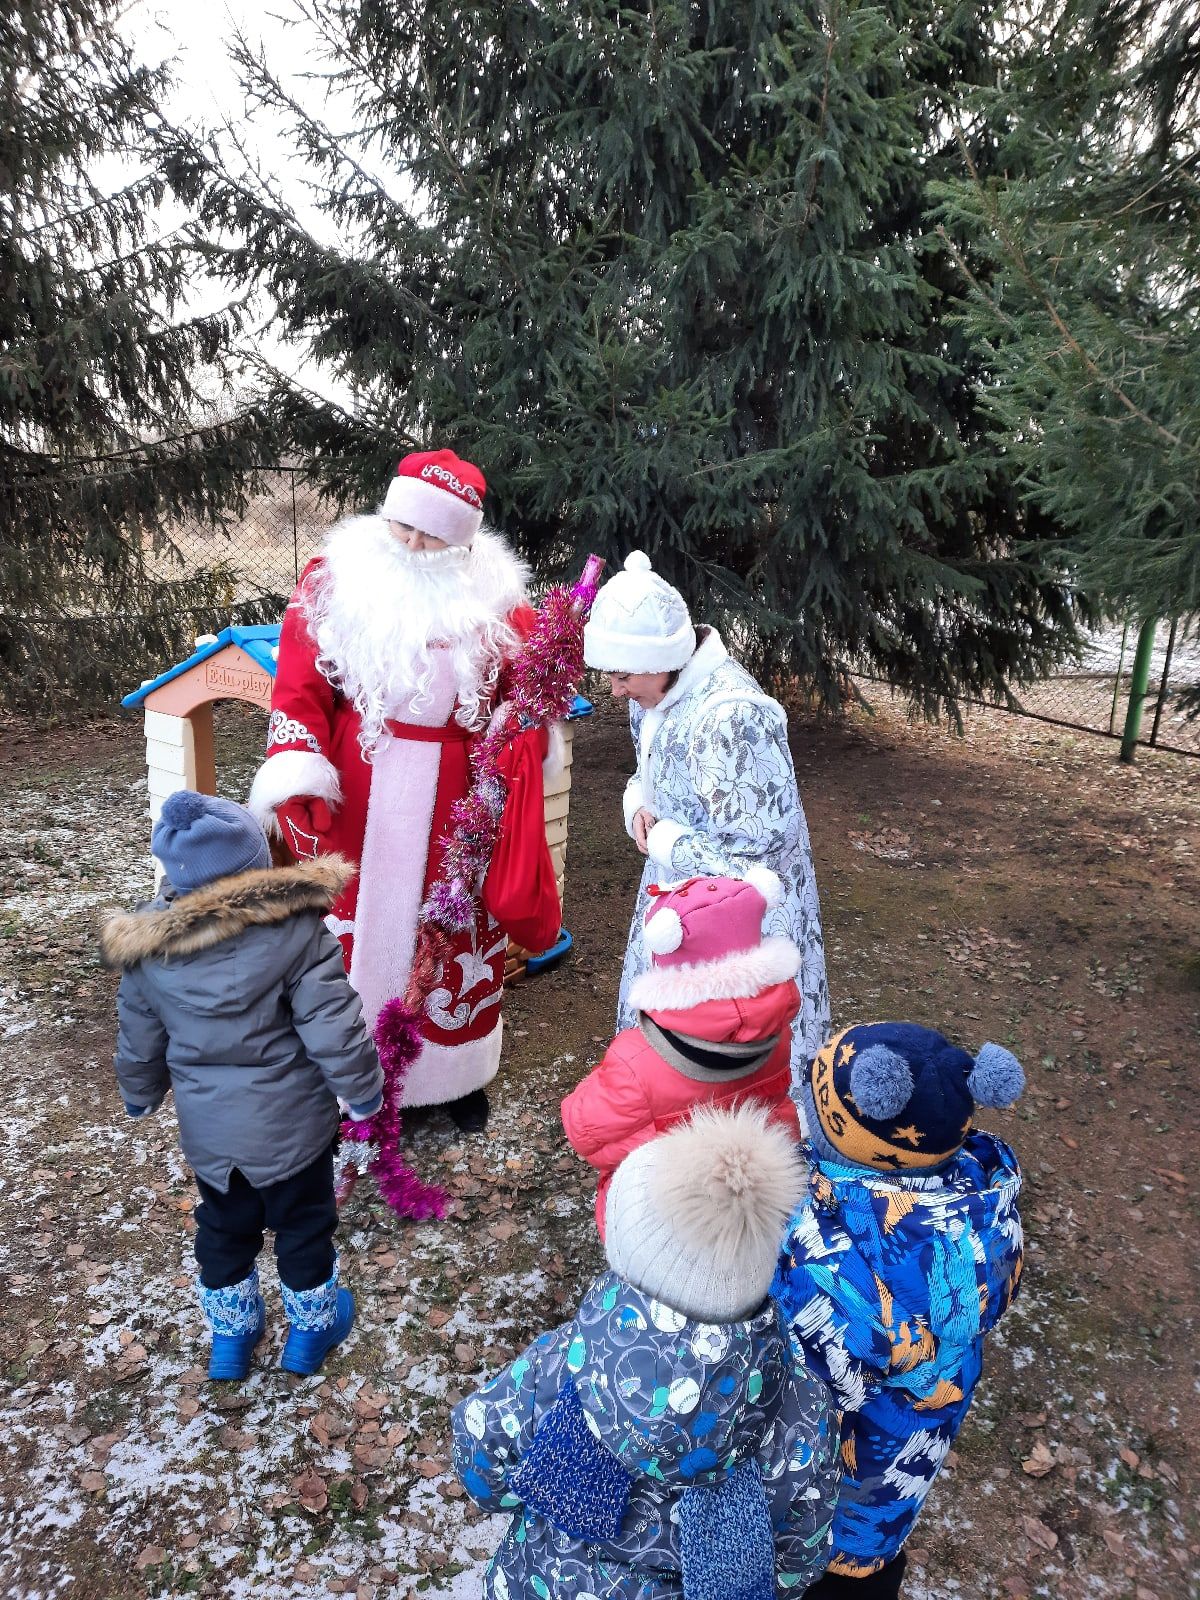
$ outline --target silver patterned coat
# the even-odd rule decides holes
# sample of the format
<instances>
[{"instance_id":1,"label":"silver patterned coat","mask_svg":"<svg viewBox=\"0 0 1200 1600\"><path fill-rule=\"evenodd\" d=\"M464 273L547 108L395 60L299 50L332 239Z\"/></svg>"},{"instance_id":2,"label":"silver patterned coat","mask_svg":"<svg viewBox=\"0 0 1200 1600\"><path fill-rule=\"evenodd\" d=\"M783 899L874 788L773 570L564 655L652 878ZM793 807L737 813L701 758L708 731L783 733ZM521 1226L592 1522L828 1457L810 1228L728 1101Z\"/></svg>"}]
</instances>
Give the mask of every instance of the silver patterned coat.
<instances>
[{"instance_id":1,"label":"silver patterned coat","mask_svg":"<svg viewBox=\"0 0 1200 1600\"><path fill-rule=\"evenodd\" d=\"M801 951L802 1010L793 1031L792 1076L796 1084L830 1032L830 1011L819 901L811 845L787 737L786 713L729 654L715 630L705 629L698 648L661 702L649 712L631 704L631 726L638 763L624 796L625 822L632 838L634 813L643 806L658 819L648 836L649 856L643 873L622 974L617 1025L621 1029L636 1025L636 1014L628 1002L629 987L649 964L643 940L643 920L652 884L700 875L741 876L750 865L765 864L783 880L783 900L767 913L765 932L791 938Z\"/></svg>"},{"instance_id":2,"label":"silver patterned coat","mask_svg":"<svg viewBox=\"0 0 1200 1600\"><path fill-rule=\"evenodd\" d=\"M826 1568L840 1469L837 1416L826 1386L811 1374L787 1334L773 1299L743 1323L701 1324L650 1298L609 1270L593 1282L572 1321L545 1334L477 1394L458 1403L453 1412L454 1466L472 1498L489 1511L512 1512L512 1521L484 1579L483 1600L678 1600L683 1595L678 1503L689 1485L722 1478L738 1462L753 1462L762 1481L773 1532L777 1595L800 1595ZM536 1431L568 1381L574 1384L591 1434L633 1477L627 1508L615 1534L592 1544L563 1532L525 1505L516 1487Z\"/></svg>"}]
</instances>

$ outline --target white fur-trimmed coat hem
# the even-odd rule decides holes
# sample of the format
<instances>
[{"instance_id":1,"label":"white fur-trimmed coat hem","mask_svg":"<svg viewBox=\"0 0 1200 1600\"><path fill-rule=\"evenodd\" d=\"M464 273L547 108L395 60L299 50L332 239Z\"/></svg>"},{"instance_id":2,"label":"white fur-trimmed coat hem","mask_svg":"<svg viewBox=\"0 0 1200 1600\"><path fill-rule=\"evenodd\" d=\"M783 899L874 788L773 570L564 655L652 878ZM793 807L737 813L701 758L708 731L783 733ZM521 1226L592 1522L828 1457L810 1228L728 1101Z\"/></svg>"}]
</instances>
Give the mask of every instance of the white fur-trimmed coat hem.
<instances>
[{"instance_id":1,"label":"white fur-trimmed coat hem","mask_svg":"<svg viewBox=\"0 0 1200 1600\"><path fill-rule=\"evenodd\" d=\"M653 966L634 980L629 989L628 1002L637 1011L683 1010L711 1000L749 998L776 984L796 978L801 968L801 951L790 939L771 936L757 947L709 962L690 963L668 967Z\"/></svg>"}]
</instances>

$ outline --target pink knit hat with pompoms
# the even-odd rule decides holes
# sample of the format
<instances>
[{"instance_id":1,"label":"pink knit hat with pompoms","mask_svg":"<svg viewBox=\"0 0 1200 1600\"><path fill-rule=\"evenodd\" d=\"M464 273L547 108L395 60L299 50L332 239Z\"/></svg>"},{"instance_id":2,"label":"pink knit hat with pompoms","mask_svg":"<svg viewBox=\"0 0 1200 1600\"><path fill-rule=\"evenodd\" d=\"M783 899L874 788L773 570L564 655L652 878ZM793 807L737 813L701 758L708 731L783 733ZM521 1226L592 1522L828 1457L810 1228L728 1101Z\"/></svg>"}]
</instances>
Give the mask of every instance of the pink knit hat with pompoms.
<instances>
[{"instance_id":1,"label":"pink knit hat with pompoms","mask_svg":"<svg viewBox=\"0 0 1200 1600\"><path fill-rule=\"evenodd\" d=\"M762 925L768 910L782 900L782 886L777 875L765 867L753 866L743 879L724 877L697 877L669 887L650 886L652 903L644 918L644 941L651 958L650 968L631 985L630 1002L638 1010L682 1008L712 999L749 997L771 984L794 978L800 967L799 949L788 938L763 938Z\"/></svg>"}]
</instances>

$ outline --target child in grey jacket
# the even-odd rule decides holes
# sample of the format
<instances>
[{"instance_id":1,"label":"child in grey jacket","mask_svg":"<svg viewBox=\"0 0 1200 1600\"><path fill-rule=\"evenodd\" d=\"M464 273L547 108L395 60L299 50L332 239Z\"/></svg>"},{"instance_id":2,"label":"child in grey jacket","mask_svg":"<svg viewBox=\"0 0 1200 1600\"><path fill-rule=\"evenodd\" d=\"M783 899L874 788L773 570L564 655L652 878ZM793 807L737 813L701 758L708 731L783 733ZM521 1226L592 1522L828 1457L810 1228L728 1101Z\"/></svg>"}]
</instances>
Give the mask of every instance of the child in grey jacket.
<instances>
[{"instance_id":1,"label":"child in grey jacket","mask_svg":"<svg viewBox=\"0 0 1200 1600\"><path fill-rule=\"evenodd\" d=\"M194 1171L201 1198L196 1214L200 1301L212 1332L210 1378L242 1379L266 1324L256 1263L265 1227L273 1229L284 1304L291 1326L280 1364L288 1371L311 1374L353 1325L354 1297L338 1282L332 1161L341 1101L356 1120L371 1116L381 1105L382 1072L355 993L346 979L340 946L323 919L355 869L335 855L290 868L271 869L267 838L247 810L228 801L184 790L166 799L151 845L167 876L160 894L151 904L109 918L101 939L105 963L120 970L116 1075L127 1112L136 1118L155 1110L172 1089L184 1154Z\"/></svg>"}]
</instances>

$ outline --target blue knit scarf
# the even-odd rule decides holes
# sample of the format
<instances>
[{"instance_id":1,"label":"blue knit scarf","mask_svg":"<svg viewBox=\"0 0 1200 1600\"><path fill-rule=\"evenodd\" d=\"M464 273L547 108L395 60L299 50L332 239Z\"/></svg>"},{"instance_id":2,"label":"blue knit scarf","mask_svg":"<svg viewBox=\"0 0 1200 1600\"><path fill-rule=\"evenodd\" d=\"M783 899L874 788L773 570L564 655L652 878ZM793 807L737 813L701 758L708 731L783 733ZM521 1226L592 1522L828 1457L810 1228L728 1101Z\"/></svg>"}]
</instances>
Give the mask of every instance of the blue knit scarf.
<instances>
[{"instance_id":1,"label":"blue knit scarf","mask_svg":"<svg viewBox=\"0 0 1200 1600\"><path fill-rule=\"evenodd\" d=\"M684 1600L775 1600L775 1560L774 1537L768 1504L757 1465L748 1461L714 1486L694 1486L683 1492L679 1518Z\"/></svg>"},{"instance_id":2,"label":"blue knit scarf","mask_svg":"<svg viewBox=\"0 0 1200 1600\"><path fill-rule=\"evenodd\" d=\"M554 1403L539 1422L530 1448L508 1483L525 1505L568 1536L590 1543L613 1538L621 1528L628 1502L632 1478L588 1428L574 1381L568 1377Z\"/></svg>"}]
</instances>

